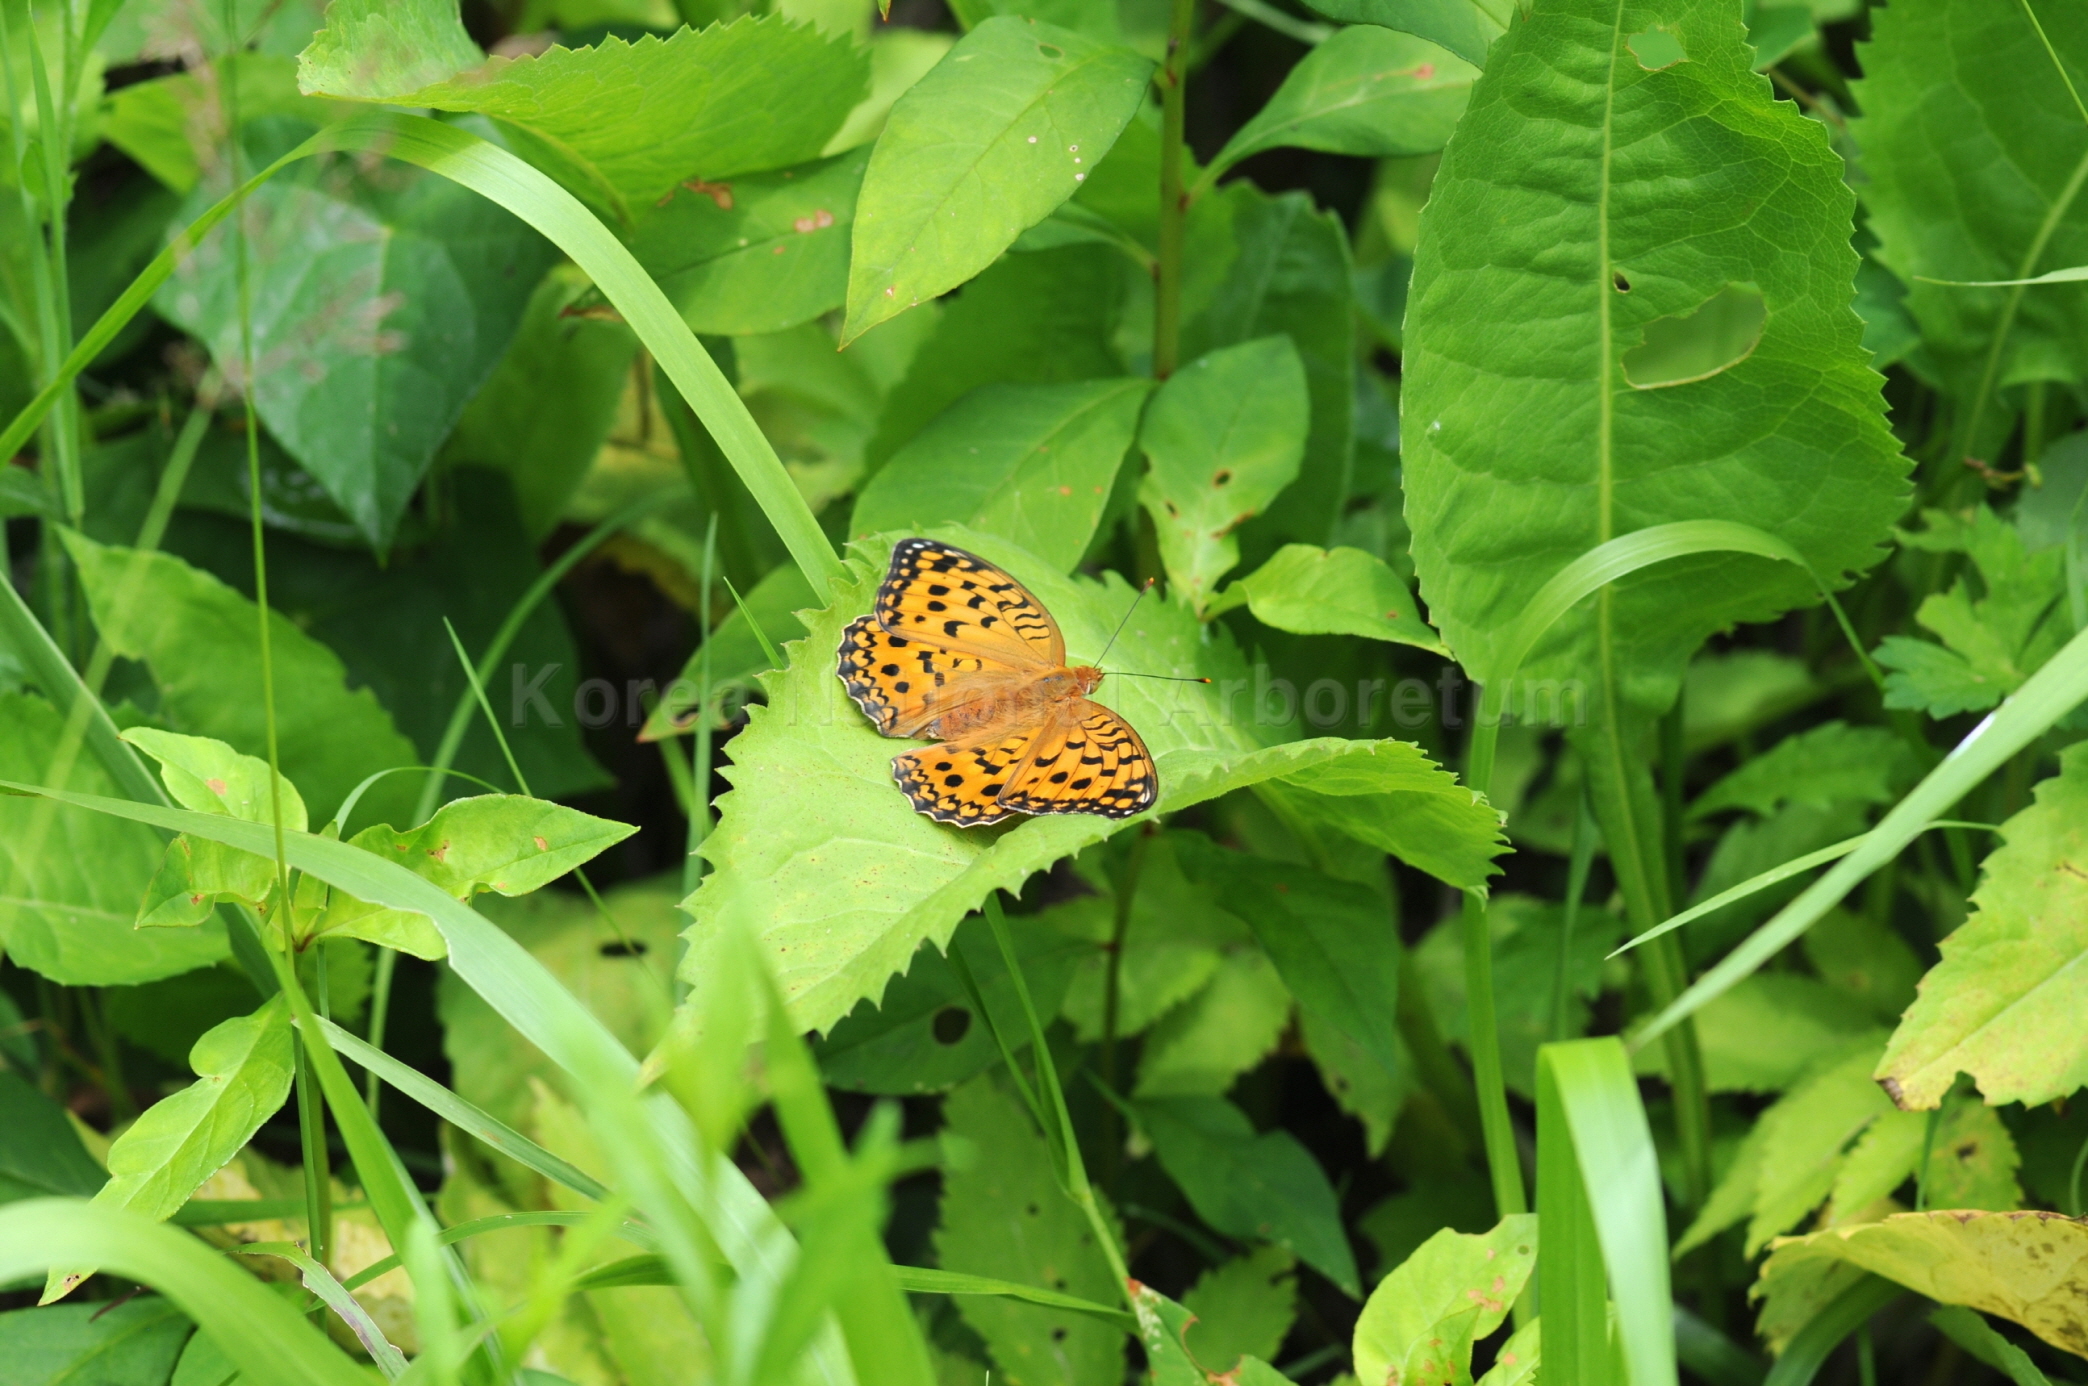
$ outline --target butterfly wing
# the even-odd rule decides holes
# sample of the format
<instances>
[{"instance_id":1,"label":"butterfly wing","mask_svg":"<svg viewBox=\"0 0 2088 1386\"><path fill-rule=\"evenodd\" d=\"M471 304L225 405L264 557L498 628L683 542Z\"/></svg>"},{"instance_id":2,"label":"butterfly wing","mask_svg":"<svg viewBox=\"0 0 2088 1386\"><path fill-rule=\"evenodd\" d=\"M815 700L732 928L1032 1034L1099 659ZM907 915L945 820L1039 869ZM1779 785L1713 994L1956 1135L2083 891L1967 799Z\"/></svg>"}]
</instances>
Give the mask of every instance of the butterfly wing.
<instances>
[{"instance_id":1,"label":"butterfly wing","mask_svg":"<svg viewBox=\"0 0 2088 1386\"><path fill-rule=\"evenodd\" d=\"M1017 667L1057 668L1065 663L1064 639L1050 613L1015 578L974 554L933 540L915 537L896 544L872 611L878 622L891 635L932 644L990 662Z\"/></svg>"},{"instance_id":2,"label":"butterfly wing","mask_svg":"<svg viewBox=\"0 0 2088 1386\"><path fill-rule=\"evenodd\" d=\"M998 800L1011 775L1024 763L1041 729L996 730L902 754L893 759L894 779L918 811L940 822L966 827L994 825L1018 811Z\"/></svg>"},{"instance_id":3,"label":"butterfly wing","mask_svg":"<svg viewBox=\"0 0 2088 1386\"><path fill-rule=\"evenodd\" d=\"M1003 810L1028 814L1093 813L1112 818L1127 818L1151 808L1157 801L1159 780L1152 756L1135 730L1113 711L1083 698L1070 700L1047 725L996 801Z\"/></svg>"},{"instance_id":4,"label":"butterfly wing","mask_svg":"<svg viewBox=\"0 0 2088 1386\"><path fill-rule=\"evenodd\" d=\"M939 718L982 701L1005 697L1012 688L1035 679L1035 672L892 634L878 624L874 615L857 619L844 630L839 649L839 672L846 691L885 736L903 738L926 734Z\"/></svg>"}]
</instances>

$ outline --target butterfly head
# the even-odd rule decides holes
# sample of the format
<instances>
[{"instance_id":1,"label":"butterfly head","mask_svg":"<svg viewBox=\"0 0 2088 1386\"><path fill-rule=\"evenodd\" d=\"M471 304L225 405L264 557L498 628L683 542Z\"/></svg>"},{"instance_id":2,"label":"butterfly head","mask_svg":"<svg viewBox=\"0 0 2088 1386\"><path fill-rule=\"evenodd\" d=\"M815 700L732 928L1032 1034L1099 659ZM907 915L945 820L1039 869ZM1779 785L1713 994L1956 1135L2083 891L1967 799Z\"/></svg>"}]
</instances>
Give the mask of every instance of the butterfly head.
<instances>
[{"instance_id":1,"label":"butterfly head","mask_svg":"<svg viewBox=\"0 0 2088 1386\"><path fill-rule=\"evenodd\" d=\"M1106 674L1100 668L1092 666L1073 666L1067 670L1079 695L1084 697L1092 694L1104 680Z\"/></svg>"}]
</instances>

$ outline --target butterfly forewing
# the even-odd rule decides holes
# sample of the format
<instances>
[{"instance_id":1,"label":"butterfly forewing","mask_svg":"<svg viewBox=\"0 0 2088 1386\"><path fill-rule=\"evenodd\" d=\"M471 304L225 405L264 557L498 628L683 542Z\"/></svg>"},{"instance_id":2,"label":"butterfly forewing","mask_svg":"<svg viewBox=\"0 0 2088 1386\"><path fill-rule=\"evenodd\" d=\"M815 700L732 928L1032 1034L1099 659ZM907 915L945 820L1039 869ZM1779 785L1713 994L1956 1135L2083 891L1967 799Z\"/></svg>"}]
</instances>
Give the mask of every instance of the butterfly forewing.
<instances>
[{"instance_id":1,"label":"butterfly forewing","mask_svg":"<svg viewBox=\"0 0 2088 1386\"><path fill-rule=\"evenodd\" d=\"M839 651L839 669L846 691L885 736L915 736L938 718L1017 678L1029 677L1029 671L892 634L867 615L845 628Z\"/></svg>"},{"instance_id":2,"label":"butterfly forewing","mask_svg":"<svg viewBox=\"0 0 2088 1386\"><path fill-rule=\"evenodd\" d=\"M873 615L889 633L1015 666L1058 667L1065 662L1064 642L1056 623L1045 608L1011 575L966 551L923 538L911 538L896 545L886 579L878 591Z\"/></svg>"}]
</instances>

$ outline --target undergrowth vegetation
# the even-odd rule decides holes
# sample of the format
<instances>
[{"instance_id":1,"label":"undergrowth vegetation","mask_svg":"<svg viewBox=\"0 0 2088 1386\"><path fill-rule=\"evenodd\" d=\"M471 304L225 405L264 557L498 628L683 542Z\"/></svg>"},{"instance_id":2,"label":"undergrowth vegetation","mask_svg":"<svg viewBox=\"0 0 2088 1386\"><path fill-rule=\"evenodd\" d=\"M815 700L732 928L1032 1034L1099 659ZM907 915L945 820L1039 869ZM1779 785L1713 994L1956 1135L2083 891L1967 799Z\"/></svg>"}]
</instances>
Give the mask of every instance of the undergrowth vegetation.
<instances>
[{"instance_id":1,"label":"undergrowth vegetation","mask_svg":"<svg viewBox=\"0 0 2088 1386\"><path fill-rule=\"evenodd\" d=\"M861 1386L1443 1386L2066 1382L2088 1371L2088 321L2088 9L2054 0L904 0L54 0L0 4L0 1378L10 1383ZM1130 797L968 829L916 812L838 655L917 537L1011 575L1100 685ZM943 764L908 791L952 816L1001 792ZM866 658L857 682L901 700L908 673Z\"/></svg>"}]
</instances>

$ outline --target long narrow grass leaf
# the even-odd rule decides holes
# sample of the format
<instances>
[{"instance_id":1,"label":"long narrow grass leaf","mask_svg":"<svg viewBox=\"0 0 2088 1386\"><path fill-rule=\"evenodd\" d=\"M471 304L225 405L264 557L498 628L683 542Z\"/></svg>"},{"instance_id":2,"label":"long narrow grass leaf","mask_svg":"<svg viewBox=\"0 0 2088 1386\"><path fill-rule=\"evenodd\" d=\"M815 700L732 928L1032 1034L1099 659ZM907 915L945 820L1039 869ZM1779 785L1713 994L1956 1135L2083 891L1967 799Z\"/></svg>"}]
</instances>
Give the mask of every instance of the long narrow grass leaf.
<instances>
[{"instance_id":1,"label":"long narrow grass leaf","mask_svg":"<svg viewBox=\"0 0 2088 1386\"><path fill-rule=\"evenodd\" d=\"M1130 1331L1136 1331L1136 1317L1122 1310L1077 1297L1014 1282L930 1268L895 1266L894 1270L902 1287L910 1292L1010 1298L1047 1307L1064 1309L1108 1322Z\"/></svg>"},{"instance_id":2,"label":"long narrow grass leaf","mask_svg":"<svg viewBox=\"0 0 2088 1386\"><path fill-rule=\"evenodd\" d=\"M1786 947L1879 867L1895 858L1924 828L2088 697L2088 631L2083 631L2044 664L2011 698L1986 718L1864 837L1860 845L1699 979L1633 1037L1633 1048L1640 1048L1733 987Z\"/></svg>"},{"instance_id":3,"label":"long narrow grass leaf","mask_svg":"<svg viewBox=\"0 0 2088 1386\"><path fill-rule=\"evenodd\" d=\"M401 1350L389 1341L367 1311L345 1285L297 1244L288 1242L265 1242L244 1245L234 1249L241 1255L271 1255L287 1261L299 1270L303 1285L339 1316L362 1344L375 1364L388 1380L396 1380L405 1372L407 1363ZM395 1266L398 1258L390 1258Z\"/></svg>"},{"instance_id":4,"label":"long narrow grass leaf","mask_svg":"<svg viewBox=\"0 0 2088 1386\"><path fill-rule=\"evenodd\" d=\"M368 1386L370 1378L283 1298L190 1235L152 1222L126 1210L69 1199L31 1199L0 1207L0 1283L18 1282L62 1265L91 1264L158 1290L190 1317L239 1368L248 1386Z\"/></svg>"},{"instance_id":5,"label":"long narrow grass leaf","mask_svg":"<svg viewBox=\"0 0 2088 1386\"><path fill-rule=\"evenodd\" d=\"M442 1230L436 1237L437 1245L446 1246L496 1231L539 1226L585 1226L600 1218L600 1212L556 1211L526 1211L494 1215L458 1224ZM351 1291L402 1265L402 1258L395 1254L366 1266L342 1283ZM637 1245L649 1247L655 1243L653 1237L640 1225L626 1221L615 1226L616 1234ZM643 1283L663 1284L672 1282L663 1279Z\"/></svg>"},{"instance_id":6,"label":"long narrow grass leaf","mask_svg":"<svg viewBox=\"0 0 2088 1386\"><path fill-rule=\"evenodd\" d=\"M1793 1336L1763 1382L1763 1386L1809 1386L1835 1348L1885 1306L1905 1292L1900 1286L1882 1277L1869 1274L1824 1306Z\"/></svg>"}]
</instances>

